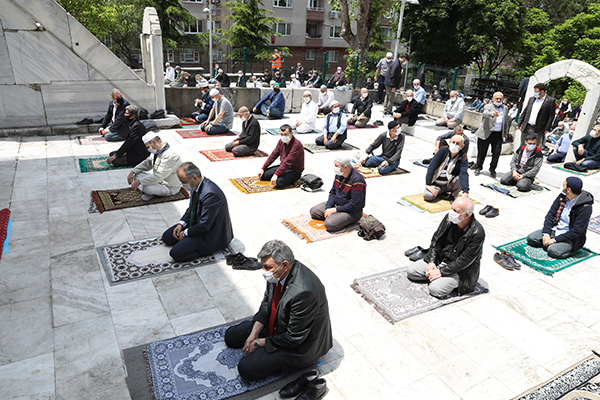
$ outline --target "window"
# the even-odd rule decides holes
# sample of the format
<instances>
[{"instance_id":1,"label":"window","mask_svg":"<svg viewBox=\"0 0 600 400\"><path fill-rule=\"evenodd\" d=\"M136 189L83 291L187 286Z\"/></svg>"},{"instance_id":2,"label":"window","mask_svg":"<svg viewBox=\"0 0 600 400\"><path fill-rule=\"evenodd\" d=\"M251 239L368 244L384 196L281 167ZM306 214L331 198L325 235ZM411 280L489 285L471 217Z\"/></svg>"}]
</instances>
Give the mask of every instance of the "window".
<instances>
[{"instance_id":1,"label":"window","mask_svg":"<svg viewBox=\"0 0 600 400\"><path fill-rule=\"evenodd\" d=\"M311 10L320 11L324 11L323 5L321 0L308 0L308 9Z\"/></svg>"},{"instance_id":2,"label":"window","mask_svg":"<svg viewBox=\"0 0 600 400\"><path fill-rule=\"evenodd\" d=\"M330 28L330 32L329 37L332 38L341 38L341 27L337 26L331 26Z\"/></svg>"},{"instance_id":3,"label":"window","mask_svg":"<svg viewBox=\"0 0 600 400\"><path fill-rule=\"evenodd\" d=\"M198 63L199 61L199 51L194 49L185 49L180 52L180 63Z\"/></svg>"},{"instance_id":4,"label":"window","mask_svg":"<svg viewBox=\"0 0 600 400\"><path fill-rule=\"evenodd\" d=\"M305 56L305 60L315 60L315 55L316 51L314 50L306 50Z\"/></svg>"},{"instance_id":5,"label":"window","mask_svg":"<svg viewBox=\"0 0 600 400\"><path fill-rule=\"evenodd\" d=\"M273 0L273 6L275 7L292 8L292 1L290 0Z\"/></svg>"},{"instance_id":6,"label":"window","mask_svg":"<svg viewBox=\"0 0 600 400\"><path fill-rule=\"evenodd\" d=\"M338 62L339 60L339 51L331 50L329 51L327 51L327 62Z\"/></svg>"},{"instance_id":7,"label":"window","mask_svg":"<svg viewBox=\"0 0 600 400\"><path fill-rule=\"evenodd\" d=\"M186 27L184 33L189 34L194 34L201 33L202 31L202 22L203 21L199 20L194 23L187 26Z\"/></svg>"},{"instance_id":8,"label":"window","mask_svg":"<svg viewBox=\"0 0 600 400\"><path fill-rule=\"evenodd\" d=\"M204 3L204 0L183 0L183 2L198 3Z\"/></svg>"},{"instance_id":9,"label":"window","mask_svg":"<svg viewBox=\"0 0 600 400\"><path fill-rule=\"evenodd\" d=\"M393 31L391 27L382 27L382 35L384 36L384 40L389 41L390 41L395 38L394 32Z\"/></svg>"},{"instance_id":10,"label":"window","mask_svg":"<svg viewBox=\"0 0 600 400\"><path fill-rule=\"evenodd\" d=\"M220 21L213 21L213 28L214 30L221 29L222 27L222 22Z\"/></svg>"},{"instance_id":11,"label":"window","mask_svg":"<svg viewBox=\"0 0 600 400\"><path fill-rule=\"evenodd\" d=\"M172 49L166 49L166 57L167 62L172 63L174 62L174 50Z\"/></svg>"},{"instance_id":12,"label":"window","mask_svg":"<svg viewBox=\"0 0 600 400\"><path fill-rule=\"evenodd\" d=\"M319 25L313 24L308 24L307 22L307 26L306 33L308 38L321 38L320 30L319 29Z\"/></svg>"},{"instance_id":13,"label":"window","mask_svg":"<svg viewBox=\"0 0 600 400\"><path fill-rule=\"evenodd\" d=\"M213 58L213 62L220 63L222 62L223 49L213 49L212 54Z\"/></svg>"},{"instance_id":14,"label":"window","mask_svg":"<svg viewBox=\"0 0 600 400\"><path fill-rule=\"evenodd\" d=\"M287 23L275 23L274 28L275 32L279 33L283 36L290 36L291 34L291 24Z\"/></svg>"}]
</instances>

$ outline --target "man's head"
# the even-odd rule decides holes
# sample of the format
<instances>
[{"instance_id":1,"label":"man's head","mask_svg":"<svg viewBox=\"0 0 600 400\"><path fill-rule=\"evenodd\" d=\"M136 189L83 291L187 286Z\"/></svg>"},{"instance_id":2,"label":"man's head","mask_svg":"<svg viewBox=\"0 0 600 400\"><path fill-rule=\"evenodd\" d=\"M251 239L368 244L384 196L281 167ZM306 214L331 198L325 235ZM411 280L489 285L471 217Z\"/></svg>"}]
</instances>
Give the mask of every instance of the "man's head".
<instances>
[{"instance_id":1,"label":"man's head","mask_svg":"<svg viewBox=\"0 0 600 400\"><path fill-rule=\"evenodd\" d=\"M339 65L337 68L337 72L340 73L342 72L342 69Z\"/></svg>"},{"instance_id":2,"label":"man's head","mask_svg":"<svg viewBox=\"0 0 600 400\"><path fill-rule=\"evenodd\" d=\"M117 89L112 89L111 94L111 99L116 103L121 102L122 97L121 92Z\"/></svg>"},{"instance_id":3,"label":"man's head","mask_svg":"<svg viewBox=\"0 0 600 400\"><path fill-rule=\"evenodd\" d=\"M239 108L238 113L239 118L243 121L245 121L250 117L250 113L248 108L245 106L243 106Z\"/></svg>"},{"instance_id":4,"label":"man's head","mask_svg":"<svg viewBox=\"0 0 600 400\"><path fill-rule=\"evenodd\" d=\"M409 89L405 92L406 96L406 97L409 102L413 100L414 96L413 90Z\"/></svg>"},{"instance_id":5,"label":"man's head","mask_svg":"<svg viewBox=\"0 0 600 400\"><path fill-rule=\"evenodd\" d=\"M291 74L290 77L291 80L295 80L296 76L295 74Z\"/></svg>"},{"instance_id":6,"label":"man's head","mask_svg":"<svg viewBox=\"0 0 600 400\"><path fill-rule=\"evenodd\" d=\"M561 130L564 129L565 124L564 123L563 121L559 121L557 125Z\"/></svg>"},{"instance_id":7,"label":"man's head","mask_svg":"<svg viewBox=\"0 0 600 400\"><path fill-rule=\"evenodd\" d=\"M536 83L538 84L534 85L534 97L539 98L541 98L545 96L546 90L546 85L543 83Z\"/></svg>"},{"instance_id":8,"label":"man's head","mask_svg":"<svg viewBox=\"0 0 600 400\"><path fill-rule=\"evenodd\" d=\"M170 67L170 63L168 62L166 62L165 65L165 67L168 67L166 68Z\"/></svg>"},{"instance_id":9,"label":"man's head","mask_svg":"<svg viewBox=\"0 0 600 400\"><path fill-rule=\"evenodd\" d=\"M200 184L202 180L202 176L200 171L198 167L191 162L184 162L179 168L177 172L178 178L184 187L188 190L195 190Z\"/></svg>"},{"instance_id":10,"label":"man's head","mask_svg":"<svg viewBox=\"0 0 600 400\"><path fill-rule=\"evenodd\" d=\"M394 120L393 120L388 123L388 129L390 137L390 138L394 139L397 135L401 125L398 121Z\"/></svg>"},{"instance_id":11,"label":"man's head","mask_svg":"<svg viewBox=\"0 0 600 400\"><path fill-rule=\"evenodd\" d=\"M453 156L457 154L464 146L464 141L465 137L462 135L455 134L451 139L449 145L449 150L450 152Z\"/></svg>"},{"instance_id":12,"label":"man's head","mask_svg":"<svg viewBox=\"0 0 600 400\"><path fill-rule=\"evenodd\" d=\"M308 91L304 91L303 96L305 103L310 103L311 99L312 101L312 96L311 92L307 90Z\"/></svg>"},{"instance_id":13,"label":"man's head","mask_svg":"<svg viewBox=\"0 0 600 400\"><path fill-rule=\"evenodd\" d=\"M449 96L449 97L451 101L455 101L457 97L457 95L456 91L450 91Z\"/></svg>"},{"instance_id":14,"label":"man's head","mask_svg":"<svg viewBox=\"0 0 600 400\"><path fill-rule=\"evenodd\" d=\"M321 85L320 88L321 93L325 94L327 91L327 86L325 85Z\"/></svg>"},{"instance_id":15,"label":"man's head","mask_svg":"<svg viewBox=\"0 0 600 400\"><path fill-rule=\"evenodd\" d=\"M278 54L278 49L274 49L274 53L277 54Z\"/></svg>"},{"instance_id":16,"label":"man's head","mask_svg":"<svg viewBox=\"0 0 600 400\"><path fill-rule=\"evenodd\" d=\"M503 98L503 93L501 92L495 92L493 95L492 99L494 103L495 106L499 106L502 104Z\"/></svg>"},{"instance_id":17,"label":"man's head","mask_svg":"<svg viewBox=\"0 0 600 400\"><path fill-rule=\"evenodd\" d=\"M217 63L215 63L215 67L218 71L219 67L219 64Z\"/></svg>"},{"instance_id":18,"label":"man's head","mask_svg":"<svg viewBox=\"0 0 600 400\"><path fill-rule=\"evenodd\" d=\"M215 88L214 88L209 91L209 95L213 101L218 101L222 98L221 97L219 90Z\"/></svg>"},{"instance_id":19,"label":"man's head","mask_svg":"<svg viewBox=\"0 0 600 400\"><path fill-rule=\"evenodd\" d=\"M279 93L280 88L280 84L276 82L274 83L273 84L273 91L277 93L278 91Z\"/></svg>"},{"instance_id":20,"label":"man's head","mask_svg":"<svg viewBox=\"0 0 600 400\"><path fill-rule=\"evenodd\" d=\"M271 240L264 245L257 256L263 267L263 275L268 282L272 283L276 283L287 276L292 268L295 260L293 252L286 244L279 240Z\"/></svg>"},{"instance_id":21,"label":"man's head","mask_svg":"<svg viewBox=\"0 0 600 400\"><path fill-rule=\"evenodd\" d=\"M577 177L568 177L563 183L563 192L570 200L576 197L581 194L583 183L581 179Z\"/></svg>"},{"instance_id":22,"label":"man's head","mask_svg":"<svg viewBox=\"0 0 600 400\"><path fill-rule=\"evenodd\" d=\"M293 137L292 128L289 124L285 124L280 127L280 139L283 143L287 145L291 141Z\"/></svg>"},{"instance_id":23,"label":"man's head","mask_svg":"<svg viewBox=\"0 0 600 400\"><path fill-rule=\"evenodd\" d=\"M198 86L204 93L208 92L210 89L209 90L209 85L208 81L204 80L200 80L202 81L199 81Z\"/></svg>"},{"instance_id":24,"label":"man's head","mask_svg":"<svg viewBox=\"0 0 600 400\"><path fill-rule=\"evenodd\" d=\"M525 138L525 142L526 150L529 151L534 151L537 146L537 139L535 135L533 134L527 134Z\"/></svg>"},{"instance_id":25,"label":"man's head","mask_svg":"<svg viewBox=\"0 0 600 400\"><path fill-rule=\"evenodd\" d=\"M402 64L403 63L409 61L409 57L406 53L402 53L398 55L399 58Z\"/></svg>"},{"instance_id":26,"label":"man's head","mask_svg":"<svg viewBox=\"0 0 600 400\"><path fill-rule=\"evenodd\" d=\"M238 71L238 76L242 77L241 76L243 75L243 71L241 70Z\"/></svg>"},{"instance_id":27,"label":"man's head","mask_svg":"<svg viewBox=\"0 0 600 400\"><path fill-rule=\"evenodd\" d=\"M277 78L281 77L281 73L278 69L278 71L276 71L275 75Z\"/></svg>"},{"instance_id":28,"label":"man's head","mask_svg":"<svg viewBox=\"0 0 600 400\"><path fill-rule=\"evenodd\" d=\"M413 82L413 86L415 89L415 90L419 88L420 86L420 80L418 79L414 79Z\"/></svg>"},{"instance_id":29,"label":"man's head","mask_svg":"<svg viewBox=\"0 0 600 400\"><path fill-rule=\"evenodd\" d=\"M366 87L362 87L364 88L361 88L361 96L364 100L365 99L368 97L368 89Z\"/></svg>"},{"instance_id":30,"label":"man's head","mask_svg":"<svg viewBox=\"0 0 600 400\"><path fill-rule=\"evenodd\" d=\"M463 129L464 128L460 125L458 125L454 128L453 133L454 131L454 135L460 135L462 136L464 132Z\"/></svg>"},{"instance_id":31,"label":"man's head","mask_svg":"<svg viewBox=\"0 0 600 400\"><path fill-rule=\"evenodd\" d=\"M132 121L134 121L138 119L140 110L136 105L130 105L126 107L126 110L124 115L127 117Z\"/></svg>"},{"instance_id":32,"label":"man's head","mask_svg":"<svg viewBox=\"0 0 600 400\"><path fill-rule=\"evenodd\" d=\"M391 52L387 52L386 55L386 59L389 61L391 61L393 57L393 53Z\"/></svg>"},{"instance_id":33,"label":"man's head","mask_svg":"<svg viewBox=\"0 0 600 400\"><path fill-rule=\"evenodd\" d=\"M202 78L200 74L196 74L195 76L195 80L199 82L203 79Z\"/></svg>"},{"instance_id":34,"label":"man's head","mask_svg":"<svg viewBox=\"0 0 600 400\"><path fill-rule=\"evenodd\" d=\"M572 137L576 128L577 124L577 122L572 123L569 127L569 135Z\"/></svg>"},{"instance_id":35,"label":"man's head","mask_svg":"<svg viewBox=\"0 0 600 400\"><path fill-rule=\"evenodd\" d=\"M150 132L143 136L142 140L150 153L155 154L164 146L164 144L159 136L154 132Z\"/></svg>"},{"instance_id":36,"label":"man's head","mask_svg":"<svg viewBox=\"0 0 600 400\"><path fill-rule=\"evenodd\" d=\"M563 101L563 103L568 103L568 99L566 98L564 98Z\"/></svg>"},{"instance_id":37,"label":"man's head","mask_svg":"<svg viewBox=\"0 0 600 400\"><path fill-rule=\"evenodd\" d=\"M470 221L472 214L473 216L474 205L473 201L467 197L462 196L458 198L454 201L452 205L452 209L448 215L449 220L453 223L457 224L462 227L466 226Z\"/></svg>"},{"instance_id":38,"label":"man's head","mask_svg":"<svg viewBox=\"0 0 600 400\"><path fill-rule=\"evenodd\" d=\"M340 106L339 101L335 100L333 100L330 104L331 111L333 114L337 114L340 110Z\"/></svg>"},{"instance_id":39,"label":"man's head","mask_svg":"<svg viewBox=\"0 0 600 400\"><path fill-rule=\"evenodd\" d=\"M595 138L599 137L600 133L600 124L596 124L590 132L590 137L591 135L594 139Z\"/></svg>"},{"instance_id":40,"label":"man's head","mask_svg":"<svg viewBox=\"0 0 600 400\"><path fill-rule=\"evenodd\" d=\"M334 159L334 173L337 175L342 175L345 177L349 176L353 168L350 156L346 155L342 152L338 152L338 153Z\"/></svg>"},{"instance_id":41,"label":"man's head","mask_svg":"<svg viewBox=\"0 0 600 400\"><path fill-rule=\"evenodd\" d=\"M301 67L301 63L299 61L297 64L297 67Z\"/></svg>"}]
</instances>

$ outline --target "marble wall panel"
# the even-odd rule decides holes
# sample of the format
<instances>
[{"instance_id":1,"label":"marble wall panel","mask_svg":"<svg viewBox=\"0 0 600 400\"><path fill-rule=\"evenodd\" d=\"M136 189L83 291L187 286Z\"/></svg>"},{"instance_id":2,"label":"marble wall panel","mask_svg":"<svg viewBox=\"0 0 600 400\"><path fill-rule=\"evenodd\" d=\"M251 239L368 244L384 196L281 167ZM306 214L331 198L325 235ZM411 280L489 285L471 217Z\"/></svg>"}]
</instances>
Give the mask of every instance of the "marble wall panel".
<instances>
[{"instance_id":1,"label":"marble wall panel","mask_svg":"<svg viewBox=\"0 0 600 400\"><path fill-rule=\"evenodd\" d=\"M41 126L46 125L46 120L44 114L41 92L35 90L25 86L5 85L0 85L0 128L14 128L32 126Z\"/></svg>"},{"instance_id":2,"label":"marble wall panel","mask_svg":"<svg viewBox=\"0 0 600 400\"><path fill-rule=\"evenodd\" d=\"M70 45L70 34L66 11L54 0L13 0L13 3L18 5L27 12L47 30L50 32L65 44Z\"/></svg>"},{"instance_id":3,"label":"marble wall panel","mask_svg":"<svg viewBox=\"0 0 600 400\"><path fill-rule=\"evenodd\" d=\"M10 61L8 50L4 36L3 26L4 24L2 19L0 19L0 84L6 84L13 85L15 82ZM0 8L1 10L1 3ZM5 0L0 0L1 1Z\"/></svg>"},{"instance_id":4,"label":"marble wall panel","mask_svg":"<svg viewBox=\"0 0 600 400\"><path fill-rule=\"evenodd\" d=\"M0 0L0 19L4 28L7 29L33 30L37 28L35 24L35 20L12 0Z\"/></svg>"}]
</instances>

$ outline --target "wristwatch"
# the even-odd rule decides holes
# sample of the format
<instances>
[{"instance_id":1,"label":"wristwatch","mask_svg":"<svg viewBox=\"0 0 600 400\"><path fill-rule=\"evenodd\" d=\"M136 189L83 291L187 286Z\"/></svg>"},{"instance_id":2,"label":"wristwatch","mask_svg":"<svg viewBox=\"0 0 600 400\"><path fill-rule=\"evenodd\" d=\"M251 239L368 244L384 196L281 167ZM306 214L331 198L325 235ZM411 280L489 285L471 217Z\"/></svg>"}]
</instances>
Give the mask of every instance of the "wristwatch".
<instances>
[{"instance_id":1,"label":"wristwatch","mask_svg":"<svg viewBox=\"0 0 600 400\"><path fill-rule=\"evenodd\" d=\"M257 339L254 343L254 347L255 349L259 349L261 347L260 344L259 340Z\"/></svg>"}]
</instances>

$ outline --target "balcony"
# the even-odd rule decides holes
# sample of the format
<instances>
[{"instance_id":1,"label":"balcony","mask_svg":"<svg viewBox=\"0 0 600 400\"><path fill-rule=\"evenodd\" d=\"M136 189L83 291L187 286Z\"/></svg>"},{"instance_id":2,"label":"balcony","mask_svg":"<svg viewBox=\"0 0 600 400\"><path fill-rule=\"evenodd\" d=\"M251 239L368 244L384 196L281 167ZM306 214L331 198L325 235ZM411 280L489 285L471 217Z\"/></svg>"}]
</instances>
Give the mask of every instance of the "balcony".
<instances>
[{"instance_id":1,"label":"balcony","mask_svg":"<svg viewBox=\"0 0 600 400\"><path fill-rule=\"evenodd\" d=\"M321 37L307 37L305 40L305 47L311 47L318 48L324 46L322 45L323 41Z\"/></svg>"},{"instance_id":2,"label":"balcony","mask_svg":"<svg viewBox=\"0 0 600 400\"><path fill-rule=\"evenodd\" d=\"M309 7L307 10L307 14L306 19L310 21L317 21L321 22L324 21L324 9L320 7Z\"/></svg>"}]
</instances>

